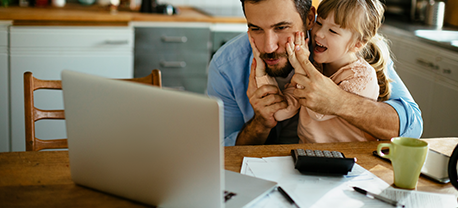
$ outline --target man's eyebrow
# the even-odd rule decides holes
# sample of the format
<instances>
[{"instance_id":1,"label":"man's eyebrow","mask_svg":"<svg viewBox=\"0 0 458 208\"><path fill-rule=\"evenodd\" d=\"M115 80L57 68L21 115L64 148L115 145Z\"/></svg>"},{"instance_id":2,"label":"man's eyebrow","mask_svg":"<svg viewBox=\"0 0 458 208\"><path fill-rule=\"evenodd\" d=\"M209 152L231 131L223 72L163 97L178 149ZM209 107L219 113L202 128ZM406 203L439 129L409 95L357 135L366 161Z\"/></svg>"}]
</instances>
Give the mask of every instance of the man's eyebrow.
<instances>
[{"instance_id":1,"label":"man's eyebrow","mask_svg":"<svg viewBox=\"0 0 458 208\"><path fill-rule=\"evenodd\" d=\"M248 27L259 27L251 23L248 23Z\"/></svg>"},{"instance_id":2,"label":"man's eyebrow","mask_svg":"<svg viewBox=\"0 0 458 208\"><path fill-rule=\"evenodd\" d=\"M273 28L281 26L290 25L294 24L291 22L284 21L277 23L269 27ZM255 27L259 28L260 27L251 23L246 24L249 26L247 27Z\"/></svg>"},{"instance_id":3,"label":"man's eyebrow","mask_svg":"<svg viewBox=\"0 0 458 208\"><path fill-rule=\"evenodd\" d=\"M291 22L283 21L278 23L277 23L271 26L272 28L282 26L288 25L292 25L294 23Z\"/></svg>"}]
</instances>

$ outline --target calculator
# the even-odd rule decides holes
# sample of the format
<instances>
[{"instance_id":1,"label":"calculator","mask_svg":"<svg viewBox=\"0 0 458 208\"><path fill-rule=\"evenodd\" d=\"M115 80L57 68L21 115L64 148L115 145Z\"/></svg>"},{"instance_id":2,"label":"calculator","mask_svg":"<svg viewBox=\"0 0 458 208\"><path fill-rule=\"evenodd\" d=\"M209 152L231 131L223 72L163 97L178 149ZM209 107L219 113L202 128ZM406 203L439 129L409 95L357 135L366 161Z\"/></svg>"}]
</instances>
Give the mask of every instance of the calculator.
<instances>
[{"instance_id":1,"label":"calculator","mask_svg":"<svg viewBox=\"0 0 458 208\"><path fill-rule=\"evenodd\" d=\"M343 153L336 151L321 150L299 149L291 149L291 155L293 158L295 169L299 170L301 173L310 174L319 174L342 175L347 175L351 171L356 160L356 158L346 158Z\"/></svg>"}]
</instances>

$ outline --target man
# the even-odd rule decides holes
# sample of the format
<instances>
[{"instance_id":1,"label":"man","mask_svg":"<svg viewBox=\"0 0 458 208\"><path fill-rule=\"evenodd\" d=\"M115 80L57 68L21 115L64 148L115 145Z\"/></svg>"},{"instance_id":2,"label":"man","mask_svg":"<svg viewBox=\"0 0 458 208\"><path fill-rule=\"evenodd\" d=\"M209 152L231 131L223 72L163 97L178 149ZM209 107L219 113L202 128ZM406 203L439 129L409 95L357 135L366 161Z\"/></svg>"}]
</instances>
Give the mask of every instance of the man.
<instances>
[{"instance_id":1,"label":"man","mask_svg":"<svg viewBox=\"0 0 458 208\"><path fill-rule=\"evenodd\" d=\"M287 59L285 44L289 37L293 37L296 31L308 31L313 26L315 18L315 8L311 6L311 0L241 0L247 21L249 34L259 51L266 66L266 72L275 77L280 87L292 80L306 88L295 90L295 95L300 98L299 102L317 113L336 115L378 139L387 140L396 136L421 137L423 124L419 108L394 70L391 62L388 71L389 78L393 80L391 84L392 90L390 100L383 102L377 102L343 91L328 78L318 73L308 76L295 75ZM249 144L284 143L297 143L297 115L289 120L277 122L272 115L277 111L286 107L286 103L277 86L265 85L257 89L252 66L253 55L247 34L243 34L226 43L214 56L210 64L207 90L209 95L220 98L224 102L225 132L225 146Z\"/></svg>"}]
</instances>

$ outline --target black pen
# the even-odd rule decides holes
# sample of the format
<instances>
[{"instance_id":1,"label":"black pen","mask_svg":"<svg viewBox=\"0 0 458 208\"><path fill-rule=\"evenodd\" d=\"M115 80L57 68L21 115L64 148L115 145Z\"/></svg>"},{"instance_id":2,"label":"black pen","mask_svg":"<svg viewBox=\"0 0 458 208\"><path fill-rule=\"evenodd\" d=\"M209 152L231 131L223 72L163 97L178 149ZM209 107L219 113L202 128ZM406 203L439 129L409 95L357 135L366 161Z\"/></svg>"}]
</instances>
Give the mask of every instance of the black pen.
<instances>
[{"instance_id":1,"label":"black pen","mask_svg":"<svg viewBox=\"0 0 458 208\"><path fill-rule=\"evenodd\" d=\"M371 198L373 198L381 201L393 205L391 206L400 207L405 207L404 205L400 204L396 201L379 195L369 192L361 188L357 187L352 187L354 190Z\"/></svg>"},{"instance_id":2,"label":"black pen","mask_svg":"<svg viewBox=\"0 0 458 208\"><path fill-rule=\"evenodd\" d=\"M294 207L300 208L290 196L279 186L278 185L277 189L287 200L290 203L294 205L296 206Z\"/></svg>"}]
</instances>

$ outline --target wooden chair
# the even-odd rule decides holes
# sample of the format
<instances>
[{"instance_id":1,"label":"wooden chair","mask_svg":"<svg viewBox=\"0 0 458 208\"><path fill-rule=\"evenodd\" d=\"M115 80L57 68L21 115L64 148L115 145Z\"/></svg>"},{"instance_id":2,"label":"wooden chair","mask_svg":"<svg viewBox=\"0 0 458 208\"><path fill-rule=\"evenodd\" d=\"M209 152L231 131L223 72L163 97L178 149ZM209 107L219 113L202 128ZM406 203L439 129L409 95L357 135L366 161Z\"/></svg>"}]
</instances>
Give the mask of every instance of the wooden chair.
<instances>
[{"instance_id":1,"label":"wooden chair","mask_svg":"<svg viewBox=\"0 0 458 208\"><path fill-rule=\"evenodd\" d=\"M49 89L62 90L61 80L41 80L34 77L31 72L24 72L24 94L25 116L25 125L26 147L26 151L38 151L44 149L57 149L68 148L67 139L42 140L35 137L35 122L42 119L65 119L64 110L43 110L39 109L34 106L34 91L41 89ZM162 87L161 78L161 71L155 68L150 75L141 78L123 79L122 80L135 82Z\"/></svg>"}]
</instances>

